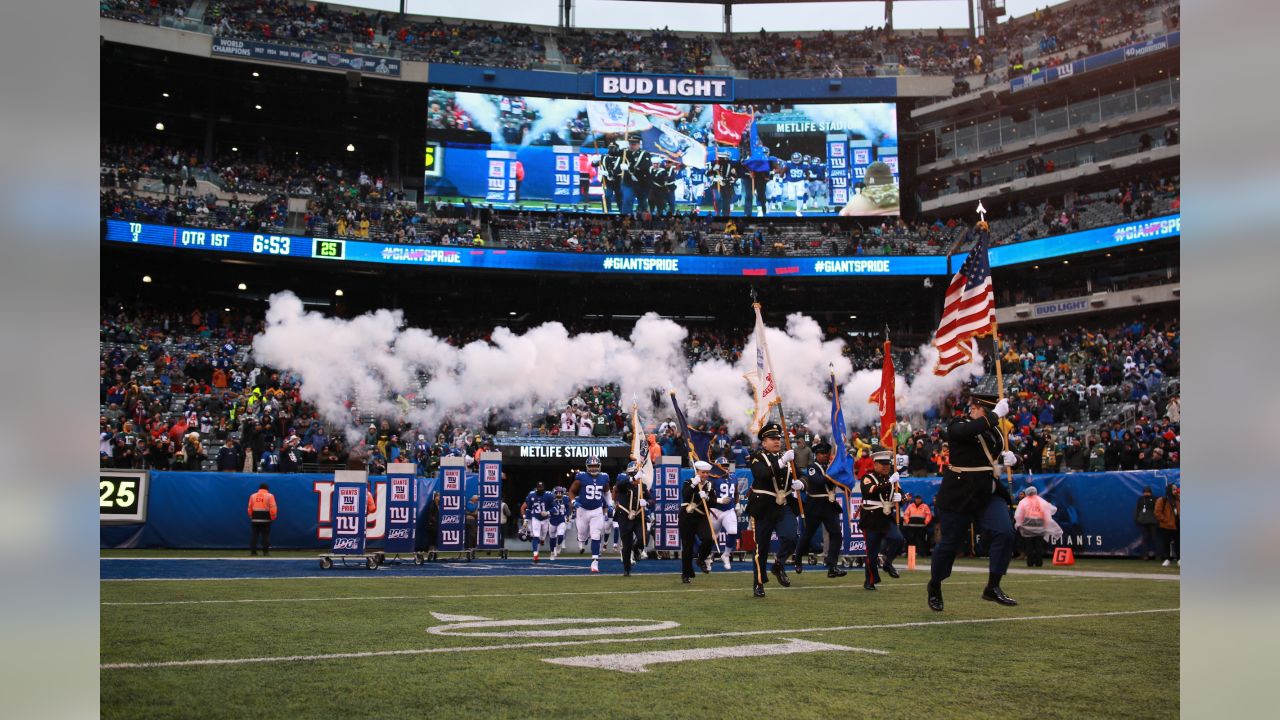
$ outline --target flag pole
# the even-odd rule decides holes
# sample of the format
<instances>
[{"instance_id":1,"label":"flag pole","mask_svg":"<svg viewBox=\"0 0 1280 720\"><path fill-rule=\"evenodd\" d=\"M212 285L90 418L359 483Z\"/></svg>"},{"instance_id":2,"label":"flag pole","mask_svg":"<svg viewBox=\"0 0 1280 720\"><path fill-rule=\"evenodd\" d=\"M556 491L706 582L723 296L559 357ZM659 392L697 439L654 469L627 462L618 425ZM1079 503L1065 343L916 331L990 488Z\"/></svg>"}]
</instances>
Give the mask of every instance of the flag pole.
<instances>
[{"instance_id":1,"label":"flag pole","mask_svg":"<svg viewBox=\"0 0 1280 720\"><path fill-rule=\"evenodd\" d=\"M642 505L639 509L640 516L642 545L641 549L642 555L647 542L645 509ZM639 449L639 444L643 444L643 458L646 463L649 455L646 437L641 436L633 438L633 448ZM633 393L632 416L632 428L634 436L639 425L638 418L637 399ZM639 472L637 472L636 480L640 487L640 499L643 499L646 488ZM633 457L639 468L644 467L641 458Z\"/></svg>"},{"instance_id":2,"label":"flag pole","mask_svg":"<svg viewBox=\"0 0 1280 720\"><path fill-rule=\"evenodd\" d=\"M994 358L997 380L998 400L1005 400L1005 390L1003 381L1001 345L997 321L993 320L992 325L992 333L994 353ZM1001 434L1003 450L1007 452L1009 450L1008 429L1004 418L997 418L997 423ZM989 233L989 227L985 220L986 209L980 200L977 211L980 217L979 224L982 228L982 232ZM1013 481L1011 467L1005 466L1006 477L1011 497L1013 493Z\"/></svg>"},{"instance_id":3,"label":"flag pole","mask_svg":"<svg viewBox=\"0 0 1280 720\"><path fill-rule=\"evenodd\" d=\"M774 385L778 395L778 403L781 432L785 450L792 450L787 428L780 387L776 377L774 377ZM775 371L764 333L761 333L760 340L765 357L767 366L771 373ZM788 482L798 476L793 459L788 464ZM760 312L762 306L757 300L754 286L751 290L753 302L753 308L756 313ZM799 510L800 519L805 521L805 514L803 504L799 495L795 493ZM788 492L795 492L788 488Z\"/></svg>"},{"instance_id":4,"label":"flag pole","mask_svg":"<svg viewBox=\"0 0 1280 720\"><path fill-rule=\"evenodd\" d=\"M884 352L887 354L891 352L891 342L889 336L889 327L887 322L884 328ZM891 430L890 437L892 440L891 452L893 453L895 470L897 473L896 462L897 439ZM894 506L896 522L901 526L901 514L900 503L895 502ZM901 493L900 481L894 483L894 492L900 495ZM883 423L885 419L881 415L881 420L882 426L881 433L883 438L884 432ZM896 423L896 402L895 404L895 425ZM896 391L896 380L895 382L895 393Z\"/></svg>"}]
</instances>

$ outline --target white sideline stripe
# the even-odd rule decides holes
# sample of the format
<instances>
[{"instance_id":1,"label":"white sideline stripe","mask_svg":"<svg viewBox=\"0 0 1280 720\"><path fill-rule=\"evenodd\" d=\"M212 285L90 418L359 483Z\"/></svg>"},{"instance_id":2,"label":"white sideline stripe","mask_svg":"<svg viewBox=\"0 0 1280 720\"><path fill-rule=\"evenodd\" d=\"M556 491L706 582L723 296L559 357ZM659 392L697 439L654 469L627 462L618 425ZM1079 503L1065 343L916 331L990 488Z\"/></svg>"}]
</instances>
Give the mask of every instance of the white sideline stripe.
<instances>
[{"instance_id":1,"label":"white sideline stripe","mask_svg":"<svg viewBox=\"0 0 1280 720\"><path fill-rule=\"evenodd\" d=\"M908 628L951 625L1126 616L1161 613L1181 612L1179 608L1160 608L1155 609L1033 616L966 619L791 629L779 629L661 636L642 638L611 638L587 640L513 643L480 646L412 649L265 657L100 664L100 670L214 666L309 661L473 652L549 647L647 642L666 642L678 640L701 640L717 638L847 631Z\"/></svg>"},{"instance_id":2,"label":"white sideline stripe","mask_svg":"<svg viewBox=\"0 0 1280 720\"><path fill-rule=\"evenodd\" d=\"M886 651L787 638L781 643L775 643L695 649L655 651L639 653L581 656L562 658L544 658L543 662L573 667L614 670L624 672L648 672L647 665L716 659L769 656L830 651L859 652L881 655L888 655Z\"/></svg>"},{"instance_id":3,"label":"white sideline stripe","mask_svg":"<svg viewBox=\"0 0 1280 720\"><path fill-rule=\"evenodd\" d=\"M395 596L375 596L300 598L267 598L164 601L138 601L102 602L101 605L110 606L186 605L199 604L265 603L322 601L428 599L456 599L578 596L689 593L747 592L744 588L672 588L653 590L593 591L571 592L509 593ZM788 592L808 590L862 590L861 584L833 584L818 586L801 586L778 590L774 592ZM896 583L879 585L880 590L925 586L928 582L914 583ZM960 585L985 585L985 582L952 581L948 583L948 587ZM1019 585L1026 583L1055 581L1061 578L1045 578L1038 580L1019 581ZM652 577L664 578L669 576L656 574Z\"/></svg>"}]
</instances>

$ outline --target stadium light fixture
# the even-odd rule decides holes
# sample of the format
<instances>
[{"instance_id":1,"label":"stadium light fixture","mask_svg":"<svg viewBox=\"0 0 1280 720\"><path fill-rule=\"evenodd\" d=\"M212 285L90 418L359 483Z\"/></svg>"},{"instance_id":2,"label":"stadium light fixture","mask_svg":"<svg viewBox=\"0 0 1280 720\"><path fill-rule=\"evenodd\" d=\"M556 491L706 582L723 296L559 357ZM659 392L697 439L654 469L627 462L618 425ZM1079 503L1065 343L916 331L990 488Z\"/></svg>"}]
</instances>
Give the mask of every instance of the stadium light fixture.
<instances>
[{"instance_id":1,"label":"stadium light fixture","mask_svg":"<svg viewBox=\"0 0 1280 720\"><path fill-rule=\"evenodd\" d=\"M251 76L256 78L260 76L259 72L255 70L251 74Z\"/></svg>"},{"instance_id":2,"label":"stadium light fixture","mask_svg":"<svg viewBox=\"0 0 1280 720\"><path fill-rule=\"evenodd\" d=\"M857 316L855 315L851 315L850 314L849 319L857 319Z\"/></svg>"},{"instance_id":3,"label":"stadium light fixture","mask_svg":"<svg viewBox=\"0 0 1280 720\"><path fill-rule=\"evenodd\" d=\"M242 282L238 284L237 289L241 291L247 290L247 285Z\"/></svg>"},{"instance_id":4,"label":"stadium light fixture","mask_svg":"<svg viewBox=\"0 0 1280 720\"><path fill-rule=\"evenodd\" d=\"M231 312L231 308L229 307L224 307L224 312L228 312L227 313Z\"/></svg>"},{"instance_id":5,"label":"stadium light fixture","mask_svg":"<svg viewBox=\"0 0 1280 720\"><path fill-rule=\"evenodd\" d=\"M344 293L342 289L336 289L334 294L336 297L340 297L344 296Z\"/></svg>"},{"instance_id":6,"label":"stadium light fixture","mask_svg":"<svg viewBox=\"0 0 1280 720\"><path fill-rule=\"evenodd\" d=\"M152 279L150 275L144 275L142 278L142 282L148 284L152 282Z\"/></svg>"},{"instance_id":7,"label":"stadium light fixture","mask_svg":"<svg viewBox=\"0 0 1280 720\"><path fill-rule=\"evenodd\" d=\"M165 127L163 122L157 122L155 125L155 129L158 131L164 131Z\"/></svg>"},{"instance_id":8,"label":"stadium light fixture","mask_svg":"<svg viewBox=\"0 0 1280 720\"><path fill-rule=\"evenodd\" d=\"M516 316L517 314L518 313L514 311L510 311L509 314L509 316Z\"/></svg>"},{"instance_id":9,"label":"stadium light fixture","mask_svg":"<svg viewBox=\"0 0 1280 720\"><path fill-rule=\"evenodd\" d=\"M262 106L259 104L255 104L254 106L255 110L262 110Z\"/></svg>"},{"instance_id":10,"label":"stadium light fixture","mask_svg":"<svg viewBox=\"0 0 1280 720\"><path fill-rule=\"evenodd\" d=\"M354 144L349 143L346 147L346 151L349 152L354 152L355 148Z\"/></svg>"},{"instance_id":11,"label":"stadium light fixture","mask_svg":"<svg viewBox=\"0 0 1280 720\"><path fill-rule=\"evenodd\" d=\"M167 92L162 92L162 97L167 98L171 97L169 96L171 95Z\"/></svg>"},{"instance_id":12,"label":"stadium light fixture","mask_svg":"<svg viewBox=\"0 0 1280 720\"><path fill-rule=\"evenodd\" d=\"M231 149L232 152L238 152L238 148L237 146L233 146Z\"/></svg>"}]
</instances>

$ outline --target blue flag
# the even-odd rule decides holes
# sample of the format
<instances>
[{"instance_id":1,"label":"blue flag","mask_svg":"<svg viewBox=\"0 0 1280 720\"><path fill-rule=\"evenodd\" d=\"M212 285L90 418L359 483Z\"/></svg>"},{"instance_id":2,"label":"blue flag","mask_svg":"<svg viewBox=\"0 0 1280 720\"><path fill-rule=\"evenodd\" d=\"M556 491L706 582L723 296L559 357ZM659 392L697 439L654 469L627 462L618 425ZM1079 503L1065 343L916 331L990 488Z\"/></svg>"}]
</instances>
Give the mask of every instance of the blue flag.
<instances>
[{"instance_id":1,"label":"blue flag","mask_svg":"<svg viewBox=\"0 0 1280 720\"><path fill-rule=\"evenodd\" d=\"M708 457L710 444L714 436L711 432L690 428L685 415L679 406L674 393L670 394L680 435L685 446L690 465L699 460L706 459L709 463L714 459Z\"/></svg>"},{"instance_id":2,"label":"blue flag","mask_svg":"<svg viewBox=\"0 0 1280 720\"><path fill-rule=\"evenodd\" d=\"M856 481L854 473L853 461L847 451L845 437L845 423L840 402L840 390L833 375L831 375L832 405L831 412L833 448L833 459L826 472L831 479L850 488L854 487Z\"/></svg>"},{"instance_id":3,"label":"blue flag","mask_svg":"<svg viewBox=\"0 0 1280 720\"><path fill-rule=\"evenodd\" d=\"M764 147L759 140L755 122L753 121L750 128L750 150L748 158L742 163L746 168L754 172L768 172L771 167L771 160Z\"/></svg>"}]
</instances>

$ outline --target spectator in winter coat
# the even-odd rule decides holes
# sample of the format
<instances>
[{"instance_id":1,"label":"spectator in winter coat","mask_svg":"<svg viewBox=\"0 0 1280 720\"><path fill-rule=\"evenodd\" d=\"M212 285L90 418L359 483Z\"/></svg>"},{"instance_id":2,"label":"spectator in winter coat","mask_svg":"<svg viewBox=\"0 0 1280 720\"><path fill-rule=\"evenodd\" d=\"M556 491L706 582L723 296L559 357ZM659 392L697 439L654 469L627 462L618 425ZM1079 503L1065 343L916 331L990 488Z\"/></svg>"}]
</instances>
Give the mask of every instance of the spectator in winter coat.
<instances>
[{"instance_id":1,"label":"spectator in winter coat","mask_svg":"<svg viewBox=\"0 0 1280 720\"><path fill-rule=\"evenodd\" d=\"M1160 555L1163 560L1162 566L1169 567L1171 559L1175 559L1180 566L1180 490L1179 486L1171 484L1166 486L1164 496L1157 500L1154 510L1159 526L1161 539L1160 546Z\"/></svg>"},{"instance_id":2,"label":"spectator in winter coat","mask_svg":"<svg viewBox=\"0 0 1280 720\"><path fill-rule=\"evenodd\" d=\"M1142 534L1142 548L1145 559L1152 560L1156 557L1155 550L1159 542L1159 522L1155 513L1156 500L1153 495L1151 486L1145 486L1136 504L1134 519Z\"/></svg>"}]
</instances>

